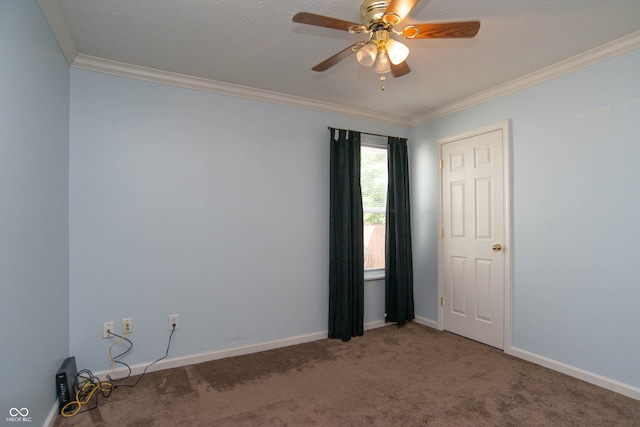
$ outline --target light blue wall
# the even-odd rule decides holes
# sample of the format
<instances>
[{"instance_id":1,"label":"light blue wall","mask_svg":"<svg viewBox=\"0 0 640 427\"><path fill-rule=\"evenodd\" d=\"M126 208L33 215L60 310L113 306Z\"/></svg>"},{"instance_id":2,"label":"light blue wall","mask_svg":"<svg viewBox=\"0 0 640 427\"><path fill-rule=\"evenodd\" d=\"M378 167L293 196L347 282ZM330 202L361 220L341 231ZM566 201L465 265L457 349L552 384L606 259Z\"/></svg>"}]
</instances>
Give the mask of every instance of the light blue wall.
<instances>
[{"instance_id":1,"label":"light blue wall","mask_svg":"<svg viewBox=\"0 0 640 427\"><path fill-rule=\"evenodd\" d=\"M68 178L69 68L48 24L35 0L0 0L0 305L4 325L0 330L0 421L5 422L11 408L27 408L33 425L42 425L56 398L54 378L56 371L69 352L68 239Z\"/></svg>"},{"instance_id":2,"label":"light blue wall","mask_svg":"<svg viewBox=\"0 0 640 427\"><path fill-rule=\"evenodd\" d=\"M421 127L411 129L411 135L408 142L410 178L412 235L414 282L414 301L416 317L429 320L436 325L438 320L438 285L437 278L438 270L437 253L438 245L438 211L438 157L433 139L429 138L427 133L423 131Z\"/></svg>"},{"instance_id":3,"label":"light blue wall","mask_svg":"<svg viewBox=\"0 0 640 427\"><path fill-rule=\"evenodd\" d=\"M186 356L326 331L328 291L329 138L328 125L408 137L408 129L365 122L322 113L73 69L71 73L70 204L70 246L71 350L81 366L97 370L110 368L107 350L112 341L101 339L102 321L115 321L119 333L121 317L133 317L135 349L125 361L134 364L150 362L164 353L168 335L167 316L179 313L182 328L174 335L170 357ZM367 321L382 320L384 313L379 307L385 285L367 282Z\"/></svg>"},{"instance_id":4,"label":"light blue wall","mask_svg":"<svg viewBox=\"0 0 640 427\"><path fill-rule=\"evenodd\" d=\"M509 119L512 127L512 311L512 343L514 347L640 388L640 281L638 272L640 231L640 178L638 174L640 151L640 49L467 110L415 127L412 131L413 204L416 209L416 275L419 315L437 321L437 273L436 269L437 195L436 140Z\"/></svg>"}]
</instances>

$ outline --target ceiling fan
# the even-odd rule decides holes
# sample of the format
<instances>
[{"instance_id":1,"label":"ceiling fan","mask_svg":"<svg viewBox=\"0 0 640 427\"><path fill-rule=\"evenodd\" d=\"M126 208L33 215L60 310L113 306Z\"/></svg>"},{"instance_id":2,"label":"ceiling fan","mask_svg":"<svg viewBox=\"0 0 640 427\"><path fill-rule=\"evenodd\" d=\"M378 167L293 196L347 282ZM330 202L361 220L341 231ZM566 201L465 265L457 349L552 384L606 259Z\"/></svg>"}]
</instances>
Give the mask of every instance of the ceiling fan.
<instances>
[{"instance_id":1,"label":"ceiling fan","mask_svg":"<svg viewBox=\"0 0 640 427\"><path fill-rule=\"evenodd\" d=\"M368 40L357 42L316 65L311 69L320 72L326 70L355 53L358 62L364 66L374 67L374 72L381 74L380 80L385 81L385 74L390 72L394 77L401 77L411 71L406 61L410 50L403 44L390 36L393 35L411 39L446 38L470 38L476 35L481 25L478 21L438 23L428 23L407 25L401 31L395 28L412 10L419 0L364 0L360 8L360 24L306 12L299 12L293 18L293 22L347 31L353 34L369 34ZM385 90L383 85L380 90Z\"/></svg>"}]
</instances>

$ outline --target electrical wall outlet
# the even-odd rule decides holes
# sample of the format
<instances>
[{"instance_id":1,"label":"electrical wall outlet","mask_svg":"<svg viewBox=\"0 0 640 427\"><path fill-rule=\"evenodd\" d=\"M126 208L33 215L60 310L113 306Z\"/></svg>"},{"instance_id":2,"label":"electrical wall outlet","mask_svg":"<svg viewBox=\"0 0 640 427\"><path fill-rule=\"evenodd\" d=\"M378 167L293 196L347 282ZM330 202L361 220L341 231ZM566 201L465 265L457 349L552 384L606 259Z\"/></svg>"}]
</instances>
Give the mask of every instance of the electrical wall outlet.
<instances>
[{"instance_id":1,"label":"electrical wall outlet","mask_svg":"<svg viewBox=\"0 0 640 427\"><path fill-rule=\"evenodd\" d=\"M133 327L132 318L128 317L130 318L123 318L122 321L122 330L123 334L129 334L133 332Z\"/></svg>"},{"instance_id":2,"label":"electrical wall outlet","mask_svg":"<svg viewBox=\"0 0 640 427\"><path fill-rule=\"evenodd\" d=\"M109 321L111 322L104 322L103 325L103 331L102 338L104 339L111 338L115 337L109 332L115 332L114 325L114 321Z\"/></svg>"},{"instance_id":3,"label":"electrical wall outlet","mask_svg":"<svg viewBox=\"0 0 640 427\"><path fill-rule=\"evenodd\" d=\"M176 330L180 328L179 319L179 315L177 314L173 314L175 315L169 315L168 318L168 323L169 329L170 331L175 329Z\"/></svg>"}]
</instances>

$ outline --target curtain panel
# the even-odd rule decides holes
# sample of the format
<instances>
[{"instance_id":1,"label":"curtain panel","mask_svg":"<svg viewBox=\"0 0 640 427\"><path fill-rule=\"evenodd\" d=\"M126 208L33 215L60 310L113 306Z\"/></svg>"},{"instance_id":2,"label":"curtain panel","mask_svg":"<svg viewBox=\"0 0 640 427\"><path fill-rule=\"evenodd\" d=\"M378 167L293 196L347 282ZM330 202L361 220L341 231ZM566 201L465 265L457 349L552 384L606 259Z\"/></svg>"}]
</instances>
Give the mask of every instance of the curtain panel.
<instances>
[{"instance_id":1,"label":"curtain panel","mask_svg":"<svg viewBox=\"0 0 640 427\"><path fill-rule=\"evenodd\" d=\"M388 185L386 219L385 290L385 322L394 322L401 325L414 318L413 275L411 235L410 200L407 140L403 138L388 137Z\"/></svg>"},{"instance_id":2,"label":"curtain panel","mask_svg":"<svg viewBox=\"0 0 640 427\"><path fill-rule=\"evenodd\" d=\"M346 342L353 337L363 335L364 301L364 254L363 231L363 213L360 180L360 133L356 132L330 128L331 138L330 161L330 243L329 300L329 338L339 338Z\"/></svg>"}]
</instances>

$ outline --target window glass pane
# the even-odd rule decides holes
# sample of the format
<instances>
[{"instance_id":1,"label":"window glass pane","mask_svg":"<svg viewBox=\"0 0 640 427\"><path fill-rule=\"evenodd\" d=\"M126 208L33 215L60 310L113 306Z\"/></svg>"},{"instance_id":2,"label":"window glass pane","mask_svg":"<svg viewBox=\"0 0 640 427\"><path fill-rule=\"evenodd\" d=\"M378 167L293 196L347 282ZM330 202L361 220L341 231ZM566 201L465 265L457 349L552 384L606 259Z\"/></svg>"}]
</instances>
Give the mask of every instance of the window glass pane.
<instances>
[{"instance_id":1,"label":"window glass pane","mask_svg":"<svg viewBox=\"0 0 640 427\"><path fill-rule=\"evenodd\" d=\"M364 246L365 270L380 268L385 268L385 236L387 181L387 149L367 147L363 146L361 150L361 181L364 218Z\"/></svg>"}]
</instances>

